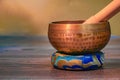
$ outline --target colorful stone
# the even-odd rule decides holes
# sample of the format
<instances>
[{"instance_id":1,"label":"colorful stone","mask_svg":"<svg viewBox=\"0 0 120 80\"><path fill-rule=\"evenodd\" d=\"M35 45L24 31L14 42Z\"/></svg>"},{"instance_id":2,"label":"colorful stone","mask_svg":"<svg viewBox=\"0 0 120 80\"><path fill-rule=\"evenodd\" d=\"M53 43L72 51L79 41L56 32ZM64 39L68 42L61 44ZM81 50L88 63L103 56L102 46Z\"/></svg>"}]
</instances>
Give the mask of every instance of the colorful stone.
<instances>
[{"instance_id":1,"label":"colorful stone","mask_svg":"<svg viewBox=\"0 0 120 80\"><path fill-rule=\"evenodd\" d=\"M92 70L97 69L101 67L102 67L102 66L104 62L104 54L101 52L97 52L92 54L90 53L85 54L81 55L69 55L57 52L56 52L52 54L51 61L52 64L55 68L67 70Z\"/></svg>"}]
</instances>

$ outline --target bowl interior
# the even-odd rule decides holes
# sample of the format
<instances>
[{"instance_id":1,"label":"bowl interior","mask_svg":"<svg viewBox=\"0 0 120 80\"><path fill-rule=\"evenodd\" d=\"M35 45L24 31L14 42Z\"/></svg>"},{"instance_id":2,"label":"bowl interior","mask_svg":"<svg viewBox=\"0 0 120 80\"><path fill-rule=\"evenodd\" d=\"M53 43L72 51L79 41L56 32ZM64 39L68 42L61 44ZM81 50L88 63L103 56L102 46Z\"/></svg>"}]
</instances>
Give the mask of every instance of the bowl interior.
<instances>
[{"instance_id":1,"label":"bowl interior","mask_svg":"<svg viewBox=\"0 0 120 80\"><path fill-rule=\"evenodd\" d=\"M51 22L54 24L81 24L85 21L83 20L79 20L81 21L61 21Z\"/></svg>"}]
</instances>

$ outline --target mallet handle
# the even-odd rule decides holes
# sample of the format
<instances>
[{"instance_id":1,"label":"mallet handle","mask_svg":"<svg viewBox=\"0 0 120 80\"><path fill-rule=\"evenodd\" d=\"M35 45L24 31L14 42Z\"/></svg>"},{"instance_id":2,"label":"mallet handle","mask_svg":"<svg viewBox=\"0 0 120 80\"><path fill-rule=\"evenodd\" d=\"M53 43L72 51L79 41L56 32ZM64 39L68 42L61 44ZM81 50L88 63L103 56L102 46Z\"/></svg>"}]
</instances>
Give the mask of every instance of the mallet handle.
<instances>
[{"instance_id":1,"label":"mallet handle","mask_svg":"<svg viewBox=\"0 0 120 80\"><path fill-rule=\"evenodd\" d=\"M120 11L120 0L113 0L112 2L103 9L100 11L95 15L87 19L83 24L90 23L97 23L101 21L105 21L108 20Z\"/></svg>"}]
</instances>

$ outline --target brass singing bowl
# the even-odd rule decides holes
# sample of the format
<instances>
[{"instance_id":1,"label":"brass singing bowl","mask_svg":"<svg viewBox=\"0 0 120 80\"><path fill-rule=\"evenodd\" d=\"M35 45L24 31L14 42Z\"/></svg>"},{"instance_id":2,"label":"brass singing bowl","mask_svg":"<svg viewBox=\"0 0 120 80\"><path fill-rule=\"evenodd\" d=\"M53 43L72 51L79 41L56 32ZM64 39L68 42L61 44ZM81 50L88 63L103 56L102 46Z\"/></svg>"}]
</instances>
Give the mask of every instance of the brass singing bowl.
<instances>
[{"instance_id":1,"label":"brass singing bowl","mask_svg":"<svg viewBox=\"0 0 120 80\"><path fill-rule=\"evenodd\" d=\"M101 22L94 24L81 24L85 21L80 20L82 21L61 21L53 22L49 24L48 35L49 40L53 47L59 51L59 52L63 52L67 54L79 54L91 52L91 53L99 51L105 47L105 46L108 42L110 38L111 33L110 29L110 25L108 21Z\"/></svg>"}]
</instances>

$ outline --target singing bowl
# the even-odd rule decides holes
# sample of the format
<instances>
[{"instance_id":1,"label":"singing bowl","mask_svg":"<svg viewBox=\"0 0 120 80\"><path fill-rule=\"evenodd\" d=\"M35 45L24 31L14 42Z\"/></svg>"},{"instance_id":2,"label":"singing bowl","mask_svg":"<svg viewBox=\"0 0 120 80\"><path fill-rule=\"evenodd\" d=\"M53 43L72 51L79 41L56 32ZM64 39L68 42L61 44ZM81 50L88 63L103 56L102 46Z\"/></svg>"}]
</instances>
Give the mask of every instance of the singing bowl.
<instances>
[{"instance_id":1,"label":"singing bowl","mask_svg":"<svg viewBox=\"0 0 120 80\"><path fill-rule=\"evenodd\" d=\"M49 40L53 47L59 51L59 52L63 52L67 54L79 54L84 53L91 52L91 53L99 51L105 47L105 46L108 42L110 38L111 33L110 29L110 25L108 21L105 21L94 24L81 24L85 21L82 20L80 21L59 21L53 22L49 24L48 32L48 36Z\"/></svg>"}]
</instances>

